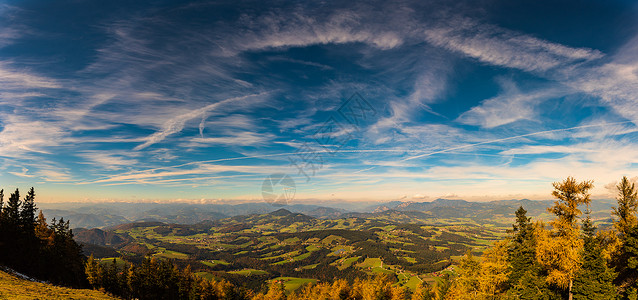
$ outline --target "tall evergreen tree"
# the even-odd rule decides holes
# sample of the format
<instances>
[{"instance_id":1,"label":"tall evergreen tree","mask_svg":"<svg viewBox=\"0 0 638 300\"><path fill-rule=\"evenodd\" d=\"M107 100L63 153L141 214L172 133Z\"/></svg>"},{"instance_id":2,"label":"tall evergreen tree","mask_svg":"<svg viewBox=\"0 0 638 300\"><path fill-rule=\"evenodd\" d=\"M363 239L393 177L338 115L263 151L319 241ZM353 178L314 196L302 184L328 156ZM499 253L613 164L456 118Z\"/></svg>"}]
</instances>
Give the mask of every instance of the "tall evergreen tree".
<instances>
[{"instance_id":1,"label":"tall evergreen tree","mask_svg":"<svg viewBox=\"0 0 638 300\"><path fill-rule=\"evenodd\" d=\"M33 186L28 192L21 204L20 217L20 224L25 232L32 232L36 224L36 213L35 196L35 192Z\"/></svg>"},{"instance_id":2,"label":"tall evergreen tree","mask_svg":"<svg viewBox=\"0 0 638 300\"><path fill-rule=\"evenodd\" d=\"M534 231L531 219L526 216L527 211L522 206L515 212L516 218L516 223L513 224L511 244L509 251L510 275L508 279L509 284L512 286L516 285L525 272L535 267L536 263L536 257L535 252L536 244L534 236Z\"/></svg>"},{"instance_id":3,"label":"tall evergreen tree","mask_svg":"<svg viewBox=\"0 0 638 300\"><path fill-rule=\"evenodd\" d=\"M7 243L6 232L5 216L4 199L4 191L2 188L0 191L0 257L6 254L5 253L4 249L8 249L7 248L6 241ZM1 257L0 260L1 261L2 261Z\"/></svg>"},{"instance_id":4,"label":"tall evergreen tree","mask_svg":"<svg viewBox=\"0 0 638 300\"><path fill-rule=\"evenodd\" d=\"M7 264L13 267L19 266L22 261L22 257L20 255L22 248L19 243L20 231L20 198L19 191L17 188L14 193L11 194L8 200L7 205L3 210L3 225L2 236L4 243L3 247L0 250L0 260L3 260L5 264Z\"/></svg>"},{"instance_id":5,"label":"tall evergreen tree","mask_svg":"<svg viewBox=\"0 0 638 300\"><path fill-rule=\"evenodd\" d=\"M638 283L638 226L631 229L625 236L621 248L619 257L615 258L615 263L617 266L617 270L619 274L615 281L621 290L627 291L631 288L633 288L635 294L635 288Z\"/></svg>"},{"instance_id":6,"label":"tall evergreen tree","mask_svg":"<svg viewBox=\"0 0 638 300\"><path fill-rule=\"evenodd\" d=\"M612 264L618 273L615 282L622 291L638 282L638 269L634 267L630 260L638 257L638 239L637 233L638 220L636 217L636 211L638 208L637 191L635 185L628 180L625 175L616 187L618 193L616 198L618 205L612 208L612 215L616 217L613 221L613 226L617 239L618 246L612 254Z\"/></svg>"},{"instance_id":7,"label":"tall evergreen tree","mask_svg":"<svg viewBox=\"0 0 638 300\"><path fill-rule=\"evenodd\" d=\"M561 299L560 295L553 291L546 282L546 274L543 274L541 267L537 262L536 253L537 242L535 236L535 225L531 223L531 218L526 216L527 211L522 206L515 212L516 220L510 233L512 235L508 252L509 272L508 282L509 286L508 295L515 299L527 300L538 299Z\"/></svg>"},{"instance_id":8,"label":"tall evergreen tree","mask_svg":"<svg viewBox=\"0 0 638 300\"><path fill-rule=\"evenodd\" d=\"M0 189L0 226L2 226L4 203L4 189Z\"/></svg>"},{"instance_id":9,"label":"tall evergreen tree","mask_svg":"<svg viewBox=\"0 0 638 300\"><path fill-rule=\"evenodd\" d=\"M5 213L5 217L7 225L12 227L12 229L17 229L18 225L20 222L20 208L21 204L19 191L17 188L14 193L11 194L7 203L7 206L4 211Z\"/></svg>"},{"instance_id":10,"label":"tall evergreen tree","mask_svg":"<svg viewBox=\"0 0 638 300\"><path fill-rule=\"evenodd\" d=\"M575 300L595 299L606 300L616 299L616 289L613 283L613 279L617 276L611 269L607 267L607 261L603 258L601 247L594 234L596 229L593 224L590 217L590 211L587 210L585 219L582 226L584 243L581 268L578 271L574 280L573 292Z\"/></svg>"}]
</instances>

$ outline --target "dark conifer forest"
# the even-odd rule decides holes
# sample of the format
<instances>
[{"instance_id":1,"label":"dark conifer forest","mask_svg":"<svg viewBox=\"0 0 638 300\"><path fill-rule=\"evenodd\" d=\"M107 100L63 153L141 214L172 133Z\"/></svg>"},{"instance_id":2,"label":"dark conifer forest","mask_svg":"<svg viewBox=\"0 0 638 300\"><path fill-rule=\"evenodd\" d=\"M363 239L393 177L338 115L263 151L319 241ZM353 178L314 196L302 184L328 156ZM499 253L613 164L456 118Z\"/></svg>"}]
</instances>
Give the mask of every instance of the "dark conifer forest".
<instances>
[{"instance_id":1,"label":"dark conifer forest","mask_svg":"<svg viewBox=\"0 0 638 300\"><path fill-rule=\"evenodd\" d=\"M79 245L74 241L72 231L69 227L69 222L63 219L57 220L53 219L49 224L41 211L38 215L35 200L35 191L32 187L22 200L18 189L11 193L7 200L4 204L4 190L0 190L0 263L24 274L56 284L78 287L85 286L87 282L83 271L85 258Z\"/></svg>"}]
</instances>

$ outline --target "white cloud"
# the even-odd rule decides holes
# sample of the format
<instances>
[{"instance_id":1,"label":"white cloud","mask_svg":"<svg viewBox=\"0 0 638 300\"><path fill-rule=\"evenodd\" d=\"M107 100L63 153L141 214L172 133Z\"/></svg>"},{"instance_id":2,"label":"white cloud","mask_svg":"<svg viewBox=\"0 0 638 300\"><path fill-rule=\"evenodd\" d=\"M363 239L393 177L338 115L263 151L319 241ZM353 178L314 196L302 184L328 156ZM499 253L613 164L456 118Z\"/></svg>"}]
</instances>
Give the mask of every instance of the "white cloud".
<instances>
[{"instance_id":1,"label":"white cloud","mask_svg":"<svg viewBox=\"0 0 638 300\"><path fill-rule=\"evenodd\" d=\"M45 181L52 182L70 182L74 181L73 176L69 173L67 171L57 170L47 169L43 169L45 170L40 170L37 172L38 176L43 178Z\"/></svg>"},{"instance_id":2,"label":"white cloud","mask_svg":"<svg viewBox=\"0 0 638 300\"><path fill-rule=\"evenodd\" d=\"M638 35L624 45L612 58L610 61L600 66L579 69L570 77L566 80L566 84L582 91L601 98L605 104L609 105L618 114L638 124L638 109L636 109L638 102L638 55Z\"/></svg>"},{"instance_id":3,"label":"white cloud","mask_svg":"<svg viewBox=\"0 0 638 300\"><path fill-rule=\"evenodd\" d=\"M54 88L59 88L62 86L55 80L37 75L31 71L23 68L21 69L11 65L11 62L5 61L0 61L0 86L3 91L15 92L20 91L25 93L30 92L34 89L41 89L45 88L49 89Z\"/></svg>"},{"instance_id":4,"label":"white cloud","mask_svg":"<svg viewBox=\"0 0 638 300\"><path fill-rule=\"evenodd\" d=\"M104 169L109 170L118 170L124 167L135 167L140 161L130 156L136 156L136 153L125 152L110 150L112 151L103 151L95 150L93 151L83 151L77 154L76 155L84 159L90 163Z\"/></svg>"},{"instance_id":5,"label":"white cloud","mask_svg":"<svg viewBox=\"0 0 638 300\"><path fill-rule=\"evenodd\" d=\"M135 147L134 150L141 150L153 144L160 142L170 135L180 132L184 127L186 122L196 118L201 118L215 109L217 109L221 106L236 102L244 101L248 99L255 98L259 99L268 93L262 93L260 94L256 94L238 97L229 98L191 111L187 113L179 115L167 121L162 125L162 129L147 137L144 143Z\"/></svg>"},{"instance_id":6,"label":"white cloud","mask_svg":"<svg viewBox=\"0 0 638 300\"><path fill-rule=\"evenodd\" d=\"M535 90L528 92L521 92L515 84L508 80L501 80L500 82L503 92L497 96L483 101L478 105L463 113L455 121L465 124L480 126L486 128L491 128L508 124L521 120L527 120L534 121L538 120L539 113L537 109L538 105L552 98L564 96L567 92L563 89L554 87Z\"/></svg>"},{"instance_id":7,"label":"white cloud","mask_svg":"<svg viewBox=\"0 0 638 300\"><path fill-rule=\"evenodd\" d=\"M20 172L11 171L7 172L9 173L16 176L22 177L31 178L35 177L35 175L27 173L29 172L29 169L24 167L23 167Z\"/></svg>"},{"instance_id":8,"label":"white cloud","mask_svg":"<svg viewBox=\"0 0 638 300\"><path fill-rule=\"evenodd\" d=\"M319 19L307 15L302 11L281 14L274 13L261 16L255 20L241 20L245 23L254 24L253 30L245 35L240 37L234 46L240 51L261 50L270 48L295 47L323 44L366 43L383 50L395 48L402 43L402 39L395 31L373 28L370 23L361 22L362 16L355 12L349 11L342 11L331 15L324 19Z\"/></svg>"},{"instance_id":9,"label":"white cloud","mask_svg":"<svg viewBox=\"0 0 638 300\"><path fill-rule=\"evenodd\" d=\"M4 127L0 133L0 155L12 157L23 157L27 152L44 153L50 153L49 147L55 146L60 144L67 133L60 128L47 122L39 121L32 121L24 117L13 115L5 115L3 118Z\"/></svg>"},{"instance_id":10,"label":"white cloud","mask_svg":"<svg viewBox=\"0 0 638 300\"><path fill-rule=\"evenodd\" d=\"M600 51L584 48L574 48L547 41L492 25L480 24L470 19L458 17L451 17L448 24L440 24L424 30L425 39L434 45L446 48L463 54L489 64L535 72L543 72L557 67L579 62L593 60L604 57Z\"/></svg>"}]
</instances>

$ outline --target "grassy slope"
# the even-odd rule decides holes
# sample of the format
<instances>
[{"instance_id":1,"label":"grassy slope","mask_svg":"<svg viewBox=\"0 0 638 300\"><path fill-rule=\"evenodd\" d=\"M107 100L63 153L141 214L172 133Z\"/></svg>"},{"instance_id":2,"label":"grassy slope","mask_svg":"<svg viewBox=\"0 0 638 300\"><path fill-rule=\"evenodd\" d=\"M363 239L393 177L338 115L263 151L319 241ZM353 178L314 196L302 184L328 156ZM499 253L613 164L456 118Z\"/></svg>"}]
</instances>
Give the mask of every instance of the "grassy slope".
<instances>
[{"instance_id":1,"label":"grassy slope","mask_svg":"<svg viewBox=\"0 0 638 300\"><path fill-rule=\"evenodd\" d=\"M0 270L0 299L84 299L117 299L108 296L98 291L85 289L73 289L60 287L21 279Z\"/></svg>"}]
</instances>

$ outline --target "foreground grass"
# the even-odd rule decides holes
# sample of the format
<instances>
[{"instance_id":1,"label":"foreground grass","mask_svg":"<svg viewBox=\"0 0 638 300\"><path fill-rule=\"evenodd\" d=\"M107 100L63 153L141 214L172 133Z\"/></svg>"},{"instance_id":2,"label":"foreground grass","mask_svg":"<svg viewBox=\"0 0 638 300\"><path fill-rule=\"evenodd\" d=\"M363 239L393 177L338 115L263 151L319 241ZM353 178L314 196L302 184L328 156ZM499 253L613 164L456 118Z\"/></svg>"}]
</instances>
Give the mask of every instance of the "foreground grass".
<instances>
[{"instance_id":1,"label":"foreground grass","mask_svg":"<svg viewBox=\"0 0 638 300\"><path fill-rule=\"evenodd\" d=\"M86 289L77 289L65 288L21 279L0 270L0 299L86 299L118 299L116 298L110 297L98 291Z\"/></svg>"}]
</instances>

